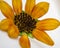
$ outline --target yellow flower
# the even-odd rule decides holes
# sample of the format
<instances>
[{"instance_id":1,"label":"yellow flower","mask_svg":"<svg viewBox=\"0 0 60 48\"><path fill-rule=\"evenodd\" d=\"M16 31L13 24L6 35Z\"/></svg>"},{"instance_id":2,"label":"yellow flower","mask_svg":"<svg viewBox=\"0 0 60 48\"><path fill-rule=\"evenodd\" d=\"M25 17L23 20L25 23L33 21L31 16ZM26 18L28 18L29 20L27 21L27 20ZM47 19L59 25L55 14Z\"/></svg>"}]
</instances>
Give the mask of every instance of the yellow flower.
<instances>
[{"instance_id":1,"label":"yellow flower","mask_svg":"<svg viewBox=\"0 0 60 48\"><path fill-rule=\"evenodd\" d=\"M18 38L16 37L20 36L21 33L21 38L19 40L19 44L20 44L22 48L30 48L30 42L28 38L28 36L32 36L31 35L37 39L38 40L42 42L51 46L55 44L54 43L47 33L44 31L49 30L51 30L56 29L59 25L59 21L55 19L51 18L46 19L42 20L38 20L39 17L41 17L48 12L49 4L48 2L41 2L37 4L35 4L35 0L26 0L25 11L22 11L22 0L12 0L13 10L9 4L2 0L1 2L0 0L0 7L2 14L7 18L3 20L0 22L0 30L2 30L7 32L9 37L14 38Z\"/></svg>"}]
</instances>

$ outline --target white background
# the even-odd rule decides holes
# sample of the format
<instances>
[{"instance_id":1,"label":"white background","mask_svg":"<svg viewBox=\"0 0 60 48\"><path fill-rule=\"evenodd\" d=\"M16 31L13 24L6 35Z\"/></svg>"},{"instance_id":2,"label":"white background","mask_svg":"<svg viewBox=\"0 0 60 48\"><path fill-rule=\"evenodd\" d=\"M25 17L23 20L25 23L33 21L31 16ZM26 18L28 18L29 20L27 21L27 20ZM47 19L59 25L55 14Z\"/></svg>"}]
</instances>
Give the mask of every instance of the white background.
<instances>
[{"instance_id":1,"label":"white background","mask_svg":"<svg viewBox=\"0 0 60 48\"><path fill-rule=\"evenodd\" d=\"M57 29L50 31L46 31L53 40L55 42L54 46L49 46L40 42L35 39L31 39L30 37L31 48L60 48L60 27L57 28ZM50 3L50 5L48 13L46 14L42 17L39 19L41 20L45 18L54 18L60 21L60 6L59 8L60 4L59 6L60 0L36 0L36 3L43 1L46 1ZM12 39L8 37L7 33L6 33L2 31L0 31L0 48L21 48L19 44L18 39ZM0 11L0 21L5 18ZM12 6L11 4L11 0L4 0L7 2ZM25 4L26 0L23 0L23 6L25 6ZM24 10L24 7L23 8Z\"/></svg>"}]
</instances>

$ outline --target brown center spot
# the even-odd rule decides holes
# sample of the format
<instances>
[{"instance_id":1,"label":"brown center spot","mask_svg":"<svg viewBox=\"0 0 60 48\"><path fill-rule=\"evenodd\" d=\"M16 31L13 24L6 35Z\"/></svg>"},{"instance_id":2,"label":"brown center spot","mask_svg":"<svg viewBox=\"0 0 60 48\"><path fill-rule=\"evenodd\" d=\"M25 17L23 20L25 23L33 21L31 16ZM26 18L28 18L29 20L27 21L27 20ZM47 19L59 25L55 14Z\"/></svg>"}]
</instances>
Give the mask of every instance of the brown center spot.
<instances>
[{"instance_id":1,"label":"brown center spot","mask_svg":"<svg viewBox=\"0 0 60 48\"><path fill-rule=\"evenodd\" d=\"M28 14L24 12L20 13L19 15L15 15L14 19L14 23L18 28L20 32L24 32L29 33L36 27L36 23L35 19L32 18L31 15Z\"/></svg>"}]
</instances>

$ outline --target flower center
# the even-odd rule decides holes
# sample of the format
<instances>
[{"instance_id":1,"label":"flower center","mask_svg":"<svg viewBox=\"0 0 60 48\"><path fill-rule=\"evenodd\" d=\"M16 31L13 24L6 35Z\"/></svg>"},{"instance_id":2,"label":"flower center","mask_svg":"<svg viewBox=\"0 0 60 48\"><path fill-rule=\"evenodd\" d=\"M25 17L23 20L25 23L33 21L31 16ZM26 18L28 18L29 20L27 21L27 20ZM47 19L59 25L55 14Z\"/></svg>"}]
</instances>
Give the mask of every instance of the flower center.
<instances>
[{"instance_id":1,"label":"flower center","mask_svg":"<svg viewBox=\"0 0 60 48\"><path fill-rule=\"evenodd\" d=\"M20 14L15 16L14 19L14 23L18 28L20 32L24 32L23 31L27 33L31 32L36 26L36 22L35 19L32 18L31 15L28 14L24 12L20 13Z\"/></svg>"}]
</instances>

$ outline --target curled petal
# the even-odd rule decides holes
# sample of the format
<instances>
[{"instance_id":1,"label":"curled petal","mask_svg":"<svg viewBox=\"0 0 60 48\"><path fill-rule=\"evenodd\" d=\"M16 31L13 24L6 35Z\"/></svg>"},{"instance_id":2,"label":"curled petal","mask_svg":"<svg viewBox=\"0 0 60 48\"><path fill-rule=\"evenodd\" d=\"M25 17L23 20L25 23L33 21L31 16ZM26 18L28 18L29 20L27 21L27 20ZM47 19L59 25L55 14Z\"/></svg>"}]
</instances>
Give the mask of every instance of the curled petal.
<instances>
[{"instance_id":1,"label":"curled petal","mask_svg":"<svg viewBox=\"0 0 60 48\"><path fill-rule=\"evenodd\" d=\"M59 26L60 22L58 20L50 18L42 20L38 22L37 21L36 28L37 28L41 30L51 30L55 29Z\"/></svg>"},{"instance_id":2,"label":"curled petal","mask_svg":"<svg viewBox=\"0 0 60 48\"><path fill-rule=\"evenodd\" d=\"M13 25L9 28L8 32L8 36L11 38L17 38L19 34L19 31L17 27Z\"/></svg>"},{"instance_id":3,"label":"curled petal","mask_svg":"<svg viewBox=\"0 0 60 48\"><path fill-rule=\"evenodd\" d=\"M26 34L22 35L22 36L19 40L19 42L22 48L30 48L30 43L28 38Z\"/></svg>"},{"instance_id":4,"label":"curled petal","mask_svg":"<svg viewBox=\"0 0 60 48\"><path fill-rule=\"evenodd\" d=\"M16 14L20 14L22 10L22 0L12 0L12 2L13 8Z\"/></svg>"},{"instance_id":5,"label":"curled petal","mask_svg":"<svg viewBox=\"0 0 60 48\"><path fill-rule=\"evenodd\" d=\"M33 8L35 5L35 0L26 0L25 11L29 14L31 14L31 12Z\"/></svg>"},{"instance_id":6,"label":"curled petal","mask_svg":"<svg viewBox=\"0 0 60 48\"><path fill-rule=\"evenodd\" d=\"M0 1L0 6L1 12L6 16L4 17L11 18L15 15L14 14L13 11L10 5L4 1Z\"/></svg>"},{"instance_id":7,"label":"curled petal","mask_svg":"<svg viewBox=\"0 0 60 48\"><path fill-rule=\"evenodd\" d=\"M48 34L43 31L36 29L34 29L32 33L35 38L40 41L51 46L55 44L54 43L50 37L49 38Z\"/></svg>"},{"instance_id":8,"label":"curled petal","mask_svg":"<svg viewBox=\"0 0 60 48\"><path fill-rule=\"evenodd\" d=\"M40 17L47 13L49 7L49 3L45 2L41 2L36 5L35 6L33 9L32 13L32 17L35 18L35 19Z\"/></svg>"},{"instance_id":9,"label":"curled petal","mask_svg":"<svg viewBox=\"0 0 60 48\"><path fill-rule=\"evenodd\" d=\"M10 28L11 24L11 21L9 19L5 19L1 21L0 24L0 30L6 31Z\"/></svg>"}]
</instances>

